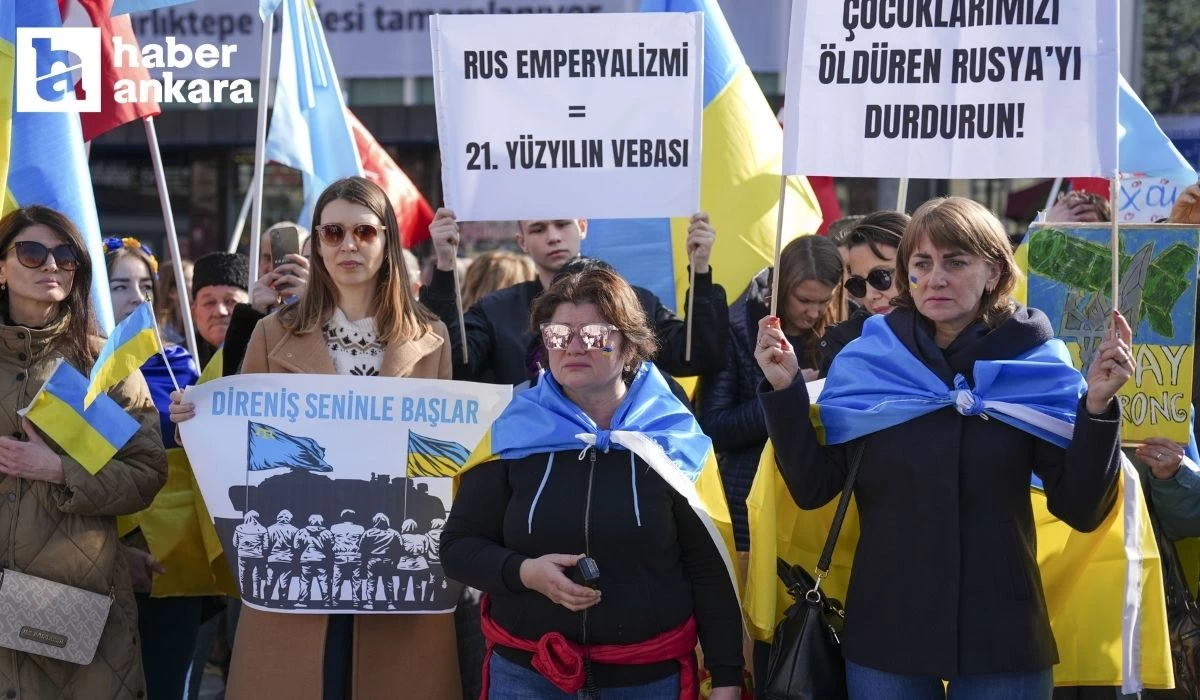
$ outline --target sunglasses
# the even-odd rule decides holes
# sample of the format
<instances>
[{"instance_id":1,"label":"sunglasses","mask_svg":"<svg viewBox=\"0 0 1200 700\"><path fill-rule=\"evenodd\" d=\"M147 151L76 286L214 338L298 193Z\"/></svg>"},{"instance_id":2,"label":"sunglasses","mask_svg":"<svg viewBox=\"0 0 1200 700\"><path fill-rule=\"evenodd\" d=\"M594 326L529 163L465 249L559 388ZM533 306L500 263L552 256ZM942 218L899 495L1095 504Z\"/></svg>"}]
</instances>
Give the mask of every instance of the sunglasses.
<instances>
[{"instance_id":1,"label":"sunglasses","mask_svg":"<svg viewBox=\"0 0 1200 700\"><path fill-rule=\"evenodd\" d=\"M576 328L564 323L545 322L540 327L544 346L549 350L566 350L577 333L586 350L596 350L611 351L608 341L611 334L620 330L613 325L602 323L594 323L582 324Z\"/></svg>"},{"instance_id":2,"label":"sunglasses","mask_svg":"<svg viewBox=\"0 0 1200 700\"><path fill-rule=\"evenodd\" d=\"M382 231L387 231L385 226L366 223L361 223L350 225L338 223L329 223L318 225L317 231L323 243L330 246L340 246L344 240L348 230L353 234L356 244L365 245L373 243Z\"/></svg>"},{"instance_id":3,"label":"sunglasses","mask_svg":"<svg viewBox=\"0 0 1200 700\"><path fill-rule=\"evenodd\" d=\"M34 241L20 241L13 244L11 251L15 251L17 259L24 267L34 269L44 266L49 256L53 255L57 267L65 271L73 271L77 269L79 264L79 258L73 247L68 244L61 244L50 248L41 243Z\"/></svg>"},{"instance_id":4,"label":"sunglasses","mask_svg":"<svg viewBox=\"0 0 1200 700\"><path fill-rule=\"evenodd\" d=\"M866 296L868 284L878 291L886 291L891 288L893 281L894 269L881 269L872 270L865 278L858 276L850 276L844 283L845 288L853 297L862 298Z\"/></svg>"}]
</instances>

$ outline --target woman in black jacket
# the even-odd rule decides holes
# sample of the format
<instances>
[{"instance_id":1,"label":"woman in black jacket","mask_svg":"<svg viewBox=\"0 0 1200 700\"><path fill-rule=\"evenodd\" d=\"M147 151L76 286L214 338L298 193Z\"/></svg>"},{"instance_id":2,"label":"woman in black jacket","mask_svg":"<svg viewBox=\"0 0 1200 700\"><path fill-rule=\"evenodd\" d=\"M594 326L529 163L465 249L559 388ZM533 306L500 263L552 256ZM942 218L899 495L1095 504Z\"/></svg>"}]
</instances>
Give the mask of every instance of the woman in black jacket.
<instances>
[{"instance_id":1,"label":"woman in black jacket","mask_svg":"<svg viewBox=\"0 0 1200 700\"><path fill-rule=\"evenodd\" d=\"M761 322L756 356L768 382L760 396L781 474L800 508L819 508L839 494L850 470L850 444L862 446L855 488L861 531L847 598L843 647L850 698L945 698L944 680L948 680L951 697L1050 698L1057 654L1035 557L1036 543L1029 488L1032 475L1041 477L1050 512L1076 529L1089 532L1099 526L1115 503L1120 470L1118 390L1132 374L1131 331L1119 313L1084 383L1042 312L1017 305L1009 296L1018 274L1002 225L983 206L960 197L928 201L913 216L897 254L897 310L867 322L862 338L837 356L820 398L826 446L822 444L809 418L810 400L796 359L773 319ZM1018 402L1038 416L1021 418L988 400Z\"/></svg>"},{"instance_id":2,"label":"woman in black jacket","mask_svg":"<svg viewBox=\"0 0 1200 700\"><path fill-rule=\"evenodd\" d=\"M576 698L579 691L614 690L622 698L696 697L694 650L698 636L713 683L712 699L738 699L742 677L741 620L728 552L709 535L721 521L719 502L695 511L696 485L712 447L686 408L673 396L657 370L645 360L654 353L655 339L632 288L612 271L596 269L559 278L535 301L531 324L548 349L550 372L533 388L519 394L492 427L490 449L498 456L465 472L441 542L442 563L448 576L484 591L483 628L489 647L483 678L488 698Z\"/></svg>"},{"instance_id":3,"label":"woman in black jacket","mask_svg":"<svg viewBox=\"0 0 1200 700\"><path fill-rule=\"evenodd\" d=\"M705 377L701 384L699 419L701 427L712 439L733 521L737 551L746 552L749 548L746 501L767 436L766 424L756 396L756 389L763 376L754 358L758 321L768 314L772 271L768 268L753 279L748 288L729 310L730 323L729 344L723 367L719 372ZM806 236L792 241L782 252L780 258L779 308L788 340L795 347L809 378L815 379L822 362L820 340L831 315L831 303L843 274L842 260L834 244L820 236Z\"/></svg>"}]
</instances>

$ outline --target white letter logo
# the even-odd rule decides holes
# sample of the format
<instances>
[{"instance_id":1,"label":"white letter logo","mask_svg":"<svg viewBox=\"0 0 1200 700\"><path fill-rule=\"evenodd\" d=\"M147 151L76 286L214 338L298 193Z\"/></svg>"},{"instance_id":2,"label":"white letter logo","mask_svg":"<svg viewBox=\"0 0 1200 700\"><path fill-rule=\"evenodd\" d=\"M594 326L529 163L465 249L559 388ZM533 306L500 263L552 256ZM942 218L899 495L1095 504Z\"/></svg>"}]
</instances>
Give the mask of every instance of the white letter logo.
<instances>
[{"instance_id":1,"label":"white letter logo","mask_svg":"<svg viewBox=\"0 0 1200 700\"><path fill-rule=\"evenodd\" d=\"M16 65L17 112L100 112L101 34L99 28L55 28L21 27L17 29ZM76 82L82 84L83 98L78 97L75 89Z\"/></svg>"}]
</instances>

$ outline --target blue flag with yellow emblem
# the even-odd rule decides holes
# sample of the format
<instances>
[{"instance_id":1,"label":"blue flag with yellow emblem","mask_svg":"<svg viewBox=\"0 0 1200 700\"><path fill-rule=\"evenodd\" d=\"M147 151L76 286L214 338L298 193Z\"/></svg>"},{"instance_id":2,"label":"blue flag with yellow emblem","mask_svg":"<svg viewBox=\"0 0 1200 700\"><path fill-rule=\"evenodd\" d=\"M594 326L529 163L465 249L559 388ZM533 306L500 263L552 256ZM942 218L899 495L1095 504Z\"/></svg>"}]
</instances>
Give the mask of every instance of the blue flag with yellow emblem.
<instances>
[{"instance_id":1,"label":"blue flag with yellow emblem","mask_svg":"<svg viewBox=\"0 0 1200 700\"><path fill-rule=\"evenodd\" d=\"M251 421L247 423L248 433L248 471L263 471L282 468L287 468L320 472L329 472L334 469L325 459L325 449L314 438L294 436L268 425Z\"/></svg>"}]
</instances>

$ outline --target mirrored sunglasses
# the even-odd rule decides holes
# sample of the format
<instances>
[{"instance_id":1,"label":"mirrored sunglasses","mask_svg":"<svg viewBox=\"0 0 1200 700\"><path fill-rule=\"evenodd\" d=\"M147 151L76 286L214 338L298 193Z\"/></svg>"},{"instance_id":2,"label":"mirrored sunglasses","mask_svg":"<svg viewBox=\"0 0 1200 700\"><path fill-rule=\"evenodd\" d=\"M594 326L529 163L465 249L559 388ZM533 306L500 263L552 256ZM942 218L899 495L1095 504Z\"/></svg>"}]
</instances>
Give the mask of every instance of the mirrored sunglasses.
<instances>
[{"instance_id":1,"label":"mirrored sunglasses","mask_svg":"<svg viewBox=\"0 0 1200 700\"><path fill-rule=\"evenodd\" d=\"M351 225L338 223L326 223L318 226L317 231L323 243L330 246L341 245L349 229L358 245L371 244L381 233L387 230L385 226L366 223L360 223Z\"/></svg>"},{"instance_id":2,"label":"mirrored sunglasses","mask_svg":"<svg viewBox=\"0 0 1200 700\"><path fill-rule=\"evenodd\" d=\"M597 323L589 323L575 327L562 323L547 322L540 325L544 346L549 350L566 350L577 333L586 350L599 350L608 352L612 350L608 342L611 334L620 330L611 324Z\"/></svg>"}]
</instances>

